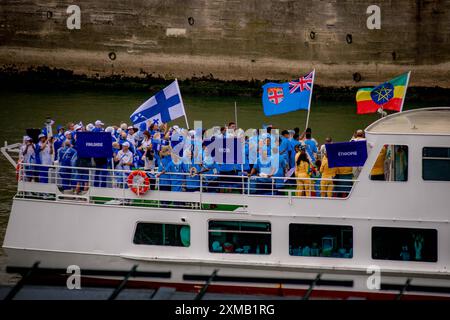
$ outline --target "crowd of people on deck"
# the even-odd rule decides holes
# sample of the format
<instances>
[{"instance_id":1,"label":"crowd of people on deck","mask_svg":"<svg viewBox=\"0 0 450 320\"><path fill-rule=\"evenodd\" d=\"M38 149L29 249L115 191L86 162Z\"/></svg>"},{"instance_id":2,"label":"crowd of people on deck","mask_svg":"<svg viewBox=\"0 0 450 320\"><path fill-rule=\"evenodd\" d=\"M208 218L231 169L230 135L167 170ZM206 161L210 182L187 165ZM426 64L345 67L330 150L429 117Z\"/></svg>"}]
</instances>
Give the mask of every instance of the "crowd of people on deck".
<instances>
[{"instance_id":1,"label":"crowd of people on deck","mask_svg":"<svg viewBox=\"0 0 450 320\"><path fill-rule=\"evenodd\" d=\"M127 172L137 169L144 170L151 180L151 190L158 186L159 190L168 191L199 191L201 187L207 192L227 192L234 187L238 186L243 177L249 177L252 182L252 193L267 194L285 194L283 190L293 186L296 196L346 197L352 188L352 179L357 168L347 167L329 168L325 144L333 142L331 137L327 137L322 145L317 144L310 127L302 132L297 128L290 130L282 130L279 139L275 142L279 157L276 166L273 165L271 149L266 148L253 163L247 159L241 164L217 163L208 151L207 145L203 142L199 148L185 148L180 156L184 161L175 160L170 141L173 134L180 134L184 129L194 145L195 131L181 128L176 125L170 127L166 124L150 123L142 123L136 126L128 126L125 122L118 126L106 126L102 121L98 120L85 126L81 123L70 122L65 126L58 125L56 133L51 136L45 127L34 142L30 136L25 136L20 152L20 160L24 167L23 180L49 183L49 170L54 164L58 164L57 181L60 189L73 191L78 194L88 190L90 182L90 172L95 171L93 182L94 187L127 187ZM77 155L77 134L82 131L95 132L110 132L112 139L112 158L82 158ZM254 138L258 146L258 137L246 137L243 130L236 127L234 121L225 126L215 128L214 135L221 137L240 137L245 140L245 152L248 157ZM359 130L354 133L352 140L364 140L364 132ZM268 125L267 132L269 136L274 127ZM111 175L111 171L103 169L114 169L119 172ZM194 150L200 150L200 154L195 154ZM204 175L201 183L199 175Z\"/></svg>"}]
</instances>

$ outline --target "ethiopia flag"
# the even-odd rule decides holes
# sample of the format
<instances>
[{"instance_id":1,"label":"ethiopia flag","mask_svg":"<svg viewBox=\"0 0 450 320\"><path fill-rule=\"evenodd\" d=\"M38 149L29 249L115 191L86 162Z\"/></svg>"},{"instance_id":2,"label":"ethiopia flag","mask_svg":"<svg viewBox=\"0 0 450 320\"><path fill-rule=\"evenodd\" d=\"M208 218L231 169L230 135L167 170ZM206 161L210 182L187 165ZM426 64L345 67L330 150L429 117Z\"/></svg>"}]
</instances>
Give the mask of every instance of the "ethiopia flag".
<instances>
[{"instance_id":1,"label":"ethiopia flag","mask_svg":"<svg viewBox=\"0 0 450 320\"><path fill-rule=\"evenodd\" d=\"M403 104L409 80L410 72L408 72L397 77L374 88L365 88L359 89L356 95L357 107L357 114L375 113L380 108L384 109L382 110L402 111Z\"/></svg>"}]
</instances>

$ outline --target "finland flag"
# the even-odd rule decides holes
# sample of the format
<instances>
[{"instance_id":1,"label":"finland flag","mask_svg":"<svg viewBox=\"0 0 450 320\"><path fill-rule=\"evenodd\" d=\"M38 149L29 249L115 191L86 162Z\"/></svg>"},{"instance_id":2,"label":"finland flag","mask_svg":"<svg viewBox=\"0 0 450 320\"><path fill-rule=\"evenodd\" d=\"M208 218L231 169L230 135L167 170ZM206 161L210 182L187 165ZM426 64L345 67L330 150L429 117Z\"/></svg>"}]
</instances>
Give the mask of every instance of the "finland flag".
<instances>
[{"instance_id":1,"label":"finland flag","mask_svg":"<svg viewBox=\"0 0 450 320\"><path fill-rule=\"evenodd\" d=\"M149 125L155 123L159 125L163 123L167 123L179 117L185 116L185 111L177 80L176 80L169 85L169 86L158 92L153 96L142 104L130 117L133 124L139 124L149 119Z\"/></svg>"}]
</instances>

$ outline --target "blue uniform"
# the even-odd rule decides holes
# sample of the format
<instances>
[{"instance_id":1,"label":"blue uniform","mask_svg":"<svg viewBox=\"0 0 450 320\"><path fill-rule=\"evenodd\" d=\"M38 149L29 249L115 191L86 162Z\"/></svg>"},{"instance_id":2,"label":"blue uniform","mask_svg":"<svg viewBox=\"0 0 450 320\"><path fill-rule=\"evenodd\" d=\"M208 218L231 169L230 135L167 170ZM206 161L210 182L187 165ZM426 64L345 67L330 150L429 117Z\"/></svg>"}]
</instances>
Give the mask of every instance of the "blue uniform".
<instances>
[{"instance_id":1,"label":"blue uniform","mask_svg":"<svg viewBox=\"0 0 450 320\"><path fill-rule=\"evenodd\" d=\"M208 193L209 192L217 192L218 190L218 177L216 176L218 173L218 166L214 160L211 156L207 156L203 153L203 167L209 170L204 173L208 176L204 176L204 180L206 183Z\"/></svg>"},{"instance_id":2,"label":"blue uniform","mask_svg":"<svg viewBox=\"0 0 450 320\"><path fill-rule=\"evenodd\" d=\"M63 142L67 139L66 138L64 134L65 133L59 133L55 136L54 145L54 150L59 150L62 146ZM58 160L59 158L59 156L57 152L55 155L55 160Z\"/></svg>"},{"instance_id":3,"label":"blue uniform","mask_svg":"<svg viewBox=\"0 0 450 320\"><path fill-rule=\"evenodd\" d=\"M158 167L158 172L162 172L164 171L167 173L164 173L159 176L159 180L160 190L167 191L169 191L171 187L171 176L169 173L171 168L170 166L172 162L171 156L169 155L161 158Z\"/></svg>"},{"instance_id":4,"label":"blue uniform","mask_svg":"<svg viewBox=\"0 0 450 320\"><path fill-rule=\"evenodd\" d=\"M315 160L314 153L317 153L318 151L316 143L312 140L310 139L306 139L304 142L304 143L306 147L306 151L308 154L312 161L312 163L315 163Z\"/></svg>"},{"instance_id":5,"label":"blue uniform","mask_svg":"<svg viewBox=\"0 0 450 320\"><path fill-rule=\"evenodd\" d=\"M273 166L275 165L274 161L272 157L268 157L267 161L264 163L259 160L254 166L258 173L269 175L271 174L275 176L279 170L279 166L274 169ZM256 177L256 193L261 194L272 194L272 179L268 178ZM253 190L255 183L251 183ZM276 187L274 183L273 188ZM252 181L255 182L255 180Z\"/></svg>"},{"instance_id":6,"label":"blue uniform","mask_svg":"<svg viewBox=\"0 0 450 320\"><path fill-rule=\"evenodd\" d=\"M61 182L57 184L60 185L63 190L71 189L75 185L72 178L75 170L70 168L71 167L75 166L77 158L77 153L75 149L71 147L66 146L59 149L57 153L58 154L59 164L63 167L68 167L59 169L59 174L61 178Z\"/></svg>"},{"instance_id":7,"label":"blue uniform","mask_svg":"<svg viewBox=\"0 0 450 320\"><path fill-rule=\"evenodd\" d=\"M288 159L279 157L279 162L278 167L277 169L273 176L276 177L281 178L279 179L275 179L274 184L276 189L280 189L284 187L284 183L285 169L288 165Z\"/></svg>"},{"instance_id":8,"label":"blue uniform","mask_svg":"<svg viewBox=\"0 0 450 320\"><path fill-rule=\"evenodd\" d=\"M197 174L192 176L190 175L191 171L191 170L195 172L196 173L200 172L202 169L201 165L192 163L186 163L182 165L184 166L183 171L190 174L186 176L186 191L199 191L200 189L200 175ZM193 169L191 168L195 168L195 170Z\"/></svg>"},{"instance_id":9,"label":"blue uniform","mask_svg":"<svg viewBox=\"0 0 450 320\"><path fill-rule=\"evenodd\" d=\"M289 166L290 168L294 168L295 166L295 154L296 156L295 148L296 146L301 145L300 141L299 141L295 139L290 139L292 140L289 140L291 144L291 151L292 149L289 159Z\"/></svg>"},{"instance_id":10,"label":"blue uniform","mask_svg":"<svg viewBox=\"0 0 450 320\"><path fill-rule=\"evenodd\" d=\"M290 142L287 138L283 137L281 137L281 139L279 149L279 153L280 159L282 158L286 160L289 160L292 149L292 146Z\"/></svg>"},{"instance_id":11,"label":"blue uniform","mask_svg":"<svg viewBox=\"0 0 450 320\"><path fill-rule=\"evenodd\" d=\"M184 184L185 180L185 175L181 174L175 174L178 173L184 173L184 166L182 162L180 160L177 164L171 160L168 165L168 172L171 172L170 179L171 177L171 190L179 192L182 191L182 185Z\"/></svg>"}]
</instances>

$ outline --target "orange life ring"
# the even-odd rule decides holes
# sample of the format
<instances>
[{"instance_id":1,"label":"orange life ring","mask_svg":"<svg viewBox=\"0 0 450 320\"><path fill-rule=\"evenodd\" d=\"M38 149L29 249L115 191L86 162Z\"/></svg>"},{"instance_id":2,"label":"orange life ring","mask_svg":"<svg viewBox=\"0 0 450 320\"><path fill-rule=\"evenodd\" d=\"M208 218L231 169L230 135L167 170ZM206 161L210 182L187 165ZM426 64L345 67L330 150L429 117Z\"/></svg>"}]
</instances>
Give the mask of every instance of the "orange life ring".
<instances>
[{"instance_id":1,"label":"orange life ring","mask_svg":"<svg viewBox=\"0 0 450 320\"><path fill-rule=\"evenodd\" d=\"M20 175L21 166L22 164L20 160L17 164L16 169L16 180L19 181Z\"/></svg>"},{"instance_id":2,"label":"orange life ring","mask_svg":"<svg viewBox=\"0 0 450 320\"><path fill-rule=\"evenodd\" d=\"M132 192L138 195L142 195L146 193L149 190L150 186L150 182L149 178L145 172L140 170L135 170L137 171L133 171L129 174L127 182L128 186ZM138 176L142 178L143 178L143 183L136 184L134 181L135 177L137 177Z\"/></svg>"}]
</instances>

